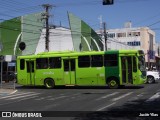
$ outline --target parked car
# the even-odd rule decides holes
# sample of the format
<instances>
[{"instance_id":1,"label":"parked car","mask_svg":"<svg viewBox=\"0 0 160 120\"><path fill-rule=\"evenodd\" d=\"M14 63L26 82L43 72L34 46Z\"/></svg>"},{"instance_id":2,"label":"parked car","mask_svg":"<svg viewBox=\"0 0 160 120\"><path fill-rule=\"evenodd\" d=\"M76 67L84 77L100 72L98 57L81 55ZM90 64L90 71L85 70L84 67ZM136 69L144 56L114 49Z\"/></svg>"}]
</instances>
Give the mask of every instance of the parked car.
<instances>
[{"instance_id":1,"label":"parked car","mask_svg":"<svg viewBox=\"0 0 160 120\"><path fill-rule=\"evenodd\" d=\"M154 83L158 80L160 79L160 75L158 71L147 71L147 83Z\"/></svg>"}]
</instances>

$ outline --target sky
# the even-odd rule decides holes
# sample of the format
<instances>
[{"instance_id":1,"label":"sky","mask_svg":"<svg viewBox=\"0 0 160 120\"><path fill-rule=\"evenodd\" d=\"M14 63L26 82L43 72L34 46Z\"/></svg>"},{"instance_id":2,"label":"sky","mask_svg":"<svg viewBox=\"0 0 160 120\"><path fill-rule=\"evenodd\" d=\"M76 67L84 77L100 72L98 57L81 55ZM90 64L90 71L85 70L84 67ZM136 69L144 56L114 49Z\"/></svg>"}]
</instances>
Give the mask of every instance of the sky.
<instances>
[{"instance_id":1,"label":"sky","mask_svg":"<svg viewBox=\"0 0 160 120\"><path fill-rule=\"evenodd\" d=\"M148 27L153 30L156 34L156 41L160 43L160 0L114 0L114 4L112 5L102 5L102 0L0 0L0 22L4 20L10 19L15 17L22 16L28 14L40 12L44 10L44 9L41 4L51 4L53 8L49 10L51 16L50 17L50 22L51 24L60 25L60 22L62 26L69 27L67 12L71 12L72 13L84 21L92 27L93 29L98 30L100 27L100 22L99 17L102 16L102 21L107 23L107 29L110 29L123 28L125 23L131 21L132 23L132 27Z\"/></svg>"}]
</instances>

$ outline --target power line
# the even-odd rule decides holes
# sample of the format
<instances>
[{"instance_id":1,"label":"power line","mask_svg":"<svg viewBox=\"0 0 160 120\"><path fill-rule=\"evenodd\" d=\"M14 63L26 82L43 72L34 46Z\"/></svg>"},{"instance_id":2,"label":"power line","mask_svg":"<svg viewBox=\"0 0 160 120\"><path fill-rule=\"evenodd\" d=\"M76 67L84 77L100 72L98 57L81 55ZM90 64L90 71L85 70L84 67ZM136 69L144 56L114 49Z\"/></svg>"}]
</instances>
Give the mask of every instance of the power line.
<instances>
[{"instance_id":1,"label":"power line","mask_svg":"<svg viewBox=\"0 0 160 120\"><path fill-rule=\"evenodd\" d=\"M150 27L156 24L160 23L160 20L158 20L158 21L147 26L148 27Z\"/></svg>"}]
</instances>

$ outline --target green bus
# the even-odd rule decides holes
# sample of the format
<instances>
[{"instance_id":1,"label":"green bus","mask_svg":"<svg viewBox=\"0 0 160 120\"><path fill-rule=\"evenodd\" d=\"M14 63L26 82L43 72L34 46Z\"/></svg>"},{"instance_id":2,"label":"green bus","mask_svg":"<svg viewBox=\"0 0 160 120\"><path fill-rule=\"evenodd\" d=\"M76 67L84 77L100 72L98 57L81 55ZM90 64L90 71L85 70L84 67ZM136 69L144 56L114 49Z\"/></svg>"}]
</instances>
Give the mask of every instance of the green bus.
<instances>
[{"instance_id":1,"label":"green bus","mask_svg":"<svg viewBox=\"0 0 160 120\"><path fill-rule=\"evenodd\" d=\"M109 86L109 88L117 88L122 85L132 84L135 85L142 84L146 82L146 74L144 54L143 50L110 50L108 51L91 51L77 52L73 51L55 52L46 52L40 53L36 55L22 56L17 56L17 82L22 85L29 86L44 86L47 88L53 88L56 86L63 86L61 85L68 86Z\"/></svg>"}]
</instances>

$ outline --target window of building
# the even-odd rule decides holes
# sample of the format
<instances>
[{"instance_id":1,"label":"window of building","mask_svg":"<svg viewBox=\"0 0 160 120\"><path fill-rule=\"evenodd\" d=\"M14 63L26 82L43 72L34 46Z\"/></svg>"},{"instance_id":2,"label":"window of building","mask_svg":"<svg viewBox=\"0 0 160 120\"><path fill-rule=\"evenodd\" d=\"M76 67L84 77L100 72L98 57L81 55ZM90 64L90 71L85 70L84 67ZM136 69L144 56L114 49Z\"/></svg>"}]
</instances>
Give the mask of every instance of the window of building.
<instances>
[{"instance_id":1,"label":"window of building","mask_svg":"<svg viewBox=\"0 0 160 120\"><path fill-rule=\"evenodd\" d=\"M128 32L127 35L127 37L133 37L140 36L140 32Z\"/></svg>"},{"instance_id":2,"label":"window of building","mask_svg":"<svg viewBox=\"0 0 160 120\"><path fill-rule=\"evenodd\" d=\"M37 58L36 61L36 68L39 69L47 69L48 67L48 58Z\"/></svg>"},{"instance_id":3,"label":"window of building","mask_svg":"<svg viewBox=\"0 0 160 120\"><path fill-rule=\"evenodd\" d=\"M128 32L127 35L127 37L132 37L132 32Z\"/></svg>"},{"instance_id":4,"label":"window of building","mask_svg":"<svg viewBox=\"0 0 160 120\"><path fill-rule=\"evenodd\" d=\"M92 55L91 58L91 67L102 67L103 65L103 56L101 55Z\"/></svg>"},{"instance_id":5,"label":"window of building","mask_svg":"<svg viewBox=\"0 0 160 120\"><path fill-rule=\"evenodd\" d=\"M108 54L104 56L104 65L108 67L118 66L118 59L117 54Z\"/></svg>"},{"instance_id":6,"label":"window of building","mask_svg":"<svg viewBox=\"0 0 160 120\"><path fill-rule=\"evenodd\" d=\"M117 33L117 37L126 37L126 33Z\"/></svg>"},{"instance_id":7,"label":"window of building","mask_svg":"<svg viewBox=\"0 0 160 120\"><path fill-rule=\"evenodd\" d=\"M132 42L128 42L126 43L130 46L140 46L141 45L140 41L134 41Z\"/></svg>"},{"instance_id":8,"label":"window of building","mask_svg":"<svg viewBox=\"0 0 160 120\"><path fill-rule=\"evenodd\" d=\"M90 67L90 56L79 56L78 59L78 65L80 68L83 67Z\"/></svg>"},{"instance_id":9,"label":"window of building","mask_svg":"<svg viewBox=\"0 0 160 120\"><path fill-rule=\"evenodd\" d=\"M133 32L133 36L140 36L140 32Z\"/></svg>"},{"instance_id":10,"label":"window of building","mask_svg":"<svg viewBox=\"0 0 160 120\"><path fill-rule=\"evenodd\" d=\"M55 68L61 68L61 58L59 57L52 57L50 58L49 59L49 68L52 68L50 69Z\"/></svg>"},{"instance_id":11,"label":"window of building","mask_svg":"<svg viewBox=\"0 0 160 120\"><path fill-rule=\"evenodd\" d=\"M115 37L115 33L108 33L107 36L109 38L114 38Z\"/></svg>"}]
</instances>

